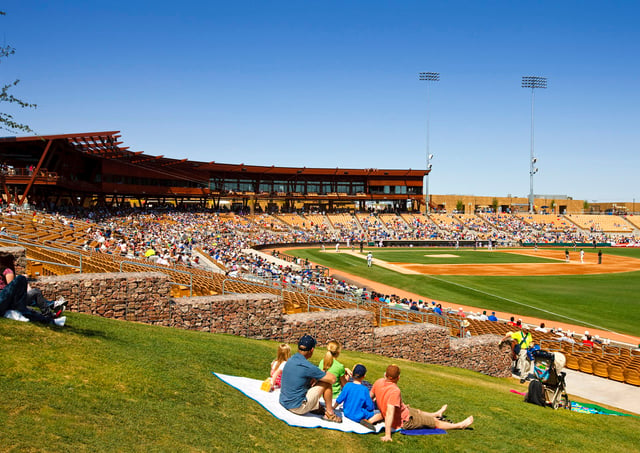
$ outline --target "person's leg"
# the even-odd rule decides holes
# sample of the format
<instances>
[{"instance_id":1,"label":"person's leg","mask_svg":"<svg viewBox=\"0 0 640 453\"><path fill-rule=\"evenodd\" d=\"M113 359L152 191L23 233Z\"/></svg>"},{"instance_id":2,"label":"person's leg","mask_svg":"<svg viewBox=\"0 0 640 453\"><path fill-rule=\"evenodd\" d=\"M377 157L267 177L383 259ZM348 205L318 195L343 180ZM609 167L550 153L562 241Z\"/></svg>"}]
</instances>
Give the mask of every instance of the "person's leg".
<instances>
[{"instance_id":1,"label":"person's leg","mask_svg":"<svg viewBox=\"0 0 640 453\"><path fill-rule=\"evenodd\" d=\"M319 382L315 385L323 388L322 393L325 403L325 407L326 413L331 415L334 414L332 402L333 394L333 390L332 385L324 382Z\"/></svg>"},{"instance_id":2,"label":"person's leg","mask_svg":"<svg viewBox=\"0 0 640 453\"><path fill-rule=\"evenodd\" d=\"M11 304L11 300L10 293L6 291L6 287L0 291L0 316L4 316L6 312L10 309Z\"/></svg>"},{"instance_id":3,"label":"person's leg","mask_svg":"<svg viewBox=\"0 0 640 453\"><path fill-rule=\"evenodd\" d=\"M520 352L518 356L518 361L517 365L520 371L520 376L524 378L525 377L526 377L529 372L530 367L530 363L527 356L527 351L523 348Z\"/></svg>"},{"instance_id":4,"label":"person's leg","mask_svg":"<svg viewBox=\"0 0 640 453\"><path fill-rule=\"evenodd\" d=\"M27 281L25 277L19 274L4 290L10 289L12 293L12 304L10 308L18 311L32 322L40 322L46 324L53 322L53 318L45 316L28 308L27 305L28 300L27 291Z\"/></svg>"},{"instance_id":5,"label":"person's leg","mask_svg":"<svg viewBox=\"0 0 640 453\"><path fill-rule=\"evenodd\" d=\"M45 324L49 324L53 322L53 318L45 316L38 312L27 308L20 313L27 318L31 322L39 322Z\"/></svg>"},{"instance_id":6,"label":"person's leg","mask_svg":"<svg viewBox=\"0 0 640 453\"><path fill-rule=\"evenodd\" d=\"M469 416L469 417L462 421L457 423L451 423L436 419L435 427L438 429L448 430L457 429L464 429L470 426L474 422L473 416Z\"/></svg>"},{"instance_id":7,"label":"person's leg","mask_svg":"<svg viewBox=\"0 0 640 453\"><path fill-rule=\"evenodd\" d=\"M457 429L465 429L473 423L473 415L460 422L456 423L447 422L436 418L432 414L410 407L409 408L410 418L403 423L403 429L409 429L434 428L446 430Z\"/></svg>"},{"instance_id":8,"label":"person's leg","mask_svg":"<svg viewBox=\"0 0 640 453\"><path fill-rule=\"evenodd\" d=\"M32 288L27 291L27 301L28 305L33 305L37 306L40 310L43 316L50 317L54 317L49 306L49 302L45 299L40 289L36 288Z\"/></svg>"},{"instance_id":9,"label":"person's leg","mask_svg":"<svg viewBox=\"0 0 640 453\"><path fill-rule=\"evenodd\" d=\"M25 277L19 274L17 277L2 290L3 295L8 299L9 305L7 309L14 310L21 312L27 310L27 296L26 298L27 290L27 281Z\"/></svg>"}]
</instances>

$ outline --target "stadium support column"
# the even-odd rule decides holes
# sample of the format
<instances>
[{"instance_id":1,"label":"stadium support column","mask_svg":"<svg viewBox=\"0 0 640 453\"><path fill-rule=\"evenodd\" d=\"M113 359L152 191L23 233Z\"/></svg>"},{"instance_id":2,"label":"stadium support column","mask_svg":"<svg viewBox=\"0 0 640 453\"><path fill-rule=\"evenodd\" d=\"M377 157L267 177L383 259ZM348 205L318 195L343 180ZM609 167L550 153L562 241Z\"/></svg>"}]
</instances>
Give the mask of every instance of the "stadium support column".
<instances>
[{"instance_id":1,"label":"stadium support column","mask_svg":"<svg viewBox=\"0 0 640 453\"><path fill-rule=\"evenodd\" d=\"M430 209L429 184L429 174L432 168L431 161L433 154L430 154L429 140L430 136L429 119L429 89L428 91L429 82L435 82L440 80L440 73L434 72L419 72L419 80L427 82L427 120L426 127L427 125L426 138L426 169L424 186L425 202L425 213L429 213Z\"/></svg>"},{"instance_id":2,"label":"stadium support column","mask_svg":"<svg viewBox=\"0 0 640 453\"><path fill-rule=\"evenodd\" d=\"M530 176L529 209L530 214L534 214L534 200L533 177L539 171L535 166L537 159L534 154L534 94L536 88L547 88L547 77L529 76L522 76L522 88L531 88L531 126L530 149L530 163L529 161L530 168L529 172Z\"/></svg>"},{"instance_id":3,"label":"stadium support column","mask_svg":"<svg viewBox=\"0 0 640 453\"><path fill-rule=\"evenodd\" d=\"M30 190L39 174L43 163L51 147L53 140L49 139L41 156L36 167L32 173L31 177L23 193L23 194L18 203L21 206L26 200Z\"/></svg>"}]
</instances>

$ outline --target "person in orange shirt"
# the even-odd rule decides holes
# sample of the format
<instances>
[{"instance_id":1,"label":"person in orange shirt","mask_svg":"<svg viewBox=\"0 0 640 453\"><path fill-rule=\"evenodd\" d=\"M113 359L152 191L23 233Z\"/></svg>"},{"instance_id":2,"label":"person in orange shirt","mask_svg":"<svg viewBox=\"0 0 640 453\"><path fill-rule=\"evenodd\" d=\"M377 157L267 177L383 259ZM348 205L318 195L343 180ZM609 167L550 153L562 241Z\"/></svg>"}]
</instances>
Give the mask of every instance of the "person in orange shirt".
<instances>
[{"instance_id":1,"label":"person in orange shirt","mask_svg":"<svg viewBox=\"0 0 640 453\"><path fill-rule=\"evenodd\" d=\"M401 392L397 384L400 376L400 368L396 365L389 365L386 370L384 378L377 379L370 392L371 396L377 403L385 422L385 433L380 441L392 441L391 434L393 430L400 428L407 430L426 428L434 428L446 430L457 429L465 429L474 422L473 415L458 423L451 423L441 419L448 405L443 406L437 412L431 413L425 412L406 405L402 402Z\"/></svg>"}]
</instances>

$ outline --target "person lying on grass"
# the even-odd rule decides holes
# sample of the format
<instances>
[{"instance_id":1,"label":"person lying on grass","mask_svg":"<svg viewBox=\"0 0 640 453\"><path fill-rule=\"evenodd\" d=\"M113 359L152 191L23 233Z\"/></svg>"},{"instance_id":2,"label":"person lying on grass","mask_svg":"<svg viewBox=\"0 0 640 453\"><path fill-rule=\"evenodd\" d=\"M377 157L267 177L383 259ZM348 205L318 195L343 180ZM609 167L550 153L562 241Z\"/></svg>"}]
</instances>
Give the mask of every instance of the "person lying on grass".
<instances>
[{"instance_id":1,"label":"person lying on grass","mask_svg":"<svg viewBox=\"0 0 640 453\"><path fill-rule=\"evenodd\" d=\"M282 371L281 386L279 401L284 408L298 415L304 415L310 412L317 413L324 412L319 403L321 397L325 399L324 420L338 423L342 423L342 418L335 414L332 404L332 385L337 379L332 373L323 371L309 361L313 354L317 341L310 335L304 335L298 342L298 352L287 361Z\"/></svg>"},{"instance_id":2,"label":"person lying on grass","mask_svg":"<svg viewBox=\"0 0 640 453\"><path fill-rule=\"evenodd\" d=\"M451 423L441 419L448 405L445 405L435 413L428 413L405 405L402 399L400 390L397 384L400 374L400 368L395 365L388 365L384 377L377 380L372 387L371 396L376 402L385 420L385 433L380 441L392 441L391 434L393 430L401 428L407 430L426 428L447 430L456 429L465 429L474 422L473 415L458 423Z\"/></svg>"}]
</instances>

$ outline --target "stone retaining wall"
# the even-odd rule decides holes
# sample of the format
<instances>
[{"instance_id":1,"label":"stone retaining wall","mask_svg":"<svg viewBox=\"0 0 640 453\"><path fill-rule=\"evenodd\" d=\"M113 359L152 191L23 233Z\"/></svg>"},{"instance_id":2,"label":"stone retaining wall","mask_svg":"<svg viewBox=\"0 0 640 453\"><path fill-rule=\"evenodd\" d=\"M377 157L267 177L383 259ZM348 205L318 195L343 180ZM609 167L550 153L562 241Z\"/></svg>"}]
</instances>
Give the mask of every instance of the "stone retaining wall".
<instances>
[{"instance_id":1,"label":"stone retaining wall","mask_svg":"<svg viewBox=\"0 0 640 453\"><path fill-rule=\"evenodd\" d=\"M45 297L52 300L62 296L69 302L68 309L73 311L117 319L141 322L151 324L170 325L171 316L170 289L169 278L164 274L157 272L138 272L136 273L99 273L73 274L58 276L45 276L29 283L32 287L40 289Z\"/></svg>"},{"instance_id":2,"label":"stone retaining wall","mask_svg":"<svg viewBox=\"0 0 640 453\"><path fill-rule=\"evenodd\" d=\"M422 324L409 324L375 328L374 340L367 351L387 356L421 362L440 363L436 358L447 355L449 350L449 332L445 328L431 324L426 323Z\"/></svg>"},{"instance_id":3,"label":"stone retaining wall","mask_svg":"<svg viewBox=\"0 0 640 453\"><path fill-rule=\"evenodd\" d=\"M34 287L40 288L47 299L54 299L62 295L69 301L69 310L105 317L187 329L230 334L259 339L271 339L295 344L304 333L313 335L321 347L334 338L339 340L345 349L379 354L387 357L466 368L493 376L510 376L510 359L508 354L500 351L497 346L499 338L493 335L486 335L465 339L451 339L446 328L430 324L412 324L374 328L374 314L360 310L331 310L320 312L285 315L281 297L269 294L245 294L179 298L175 300L170 299L170 278L159 272L79 274L41 277L30 283ZM2 248L15 253L24 268L24 248Z\"/></svg>"},{"instance_id":4,"label":"stone retaining wall","mask_svg":"<svg viewBox=\"0 0 640 453\"><path fill-rule=\"evenodd\" d=\"M374 317L373 313L361 310L350 309L346 310L331 310L323 312L316 312L284 315L283 335L280 341L296 344L302 335L309 334L315 337L319 345L326 345L329 340L338 340L344 349L364 351L363 347L372 344L374 335L373 321Z\"/></svg>"},{"instance_id":5,"label":"stone retaining wall","mask_svg":"<svg viewBox=\"0 0 640 453\"><path fill-rule=\"evenodd\" d=\"M503 352L497 346L502 337L495 335L481 335L466 339L450 339L451 351L447 361L442 362L443 365L452 366L473 370L492 376L503 377L511 377L511 365L510 350Z\"/></svg>"},{"instance_id":6,"label":"stone retaining wall","mask_svg":"<svg viewBox=\"0 0 640 453\"><path fill-rule=\"evenodd\" d=\"M242 294L179 298L172 302L174 308L172 311L171 326L179 328L229 334L259 339L278 339L282 337L284 313L283 301L281 297L270 294L252 294Z\"/></svg>"}]
</instances>

